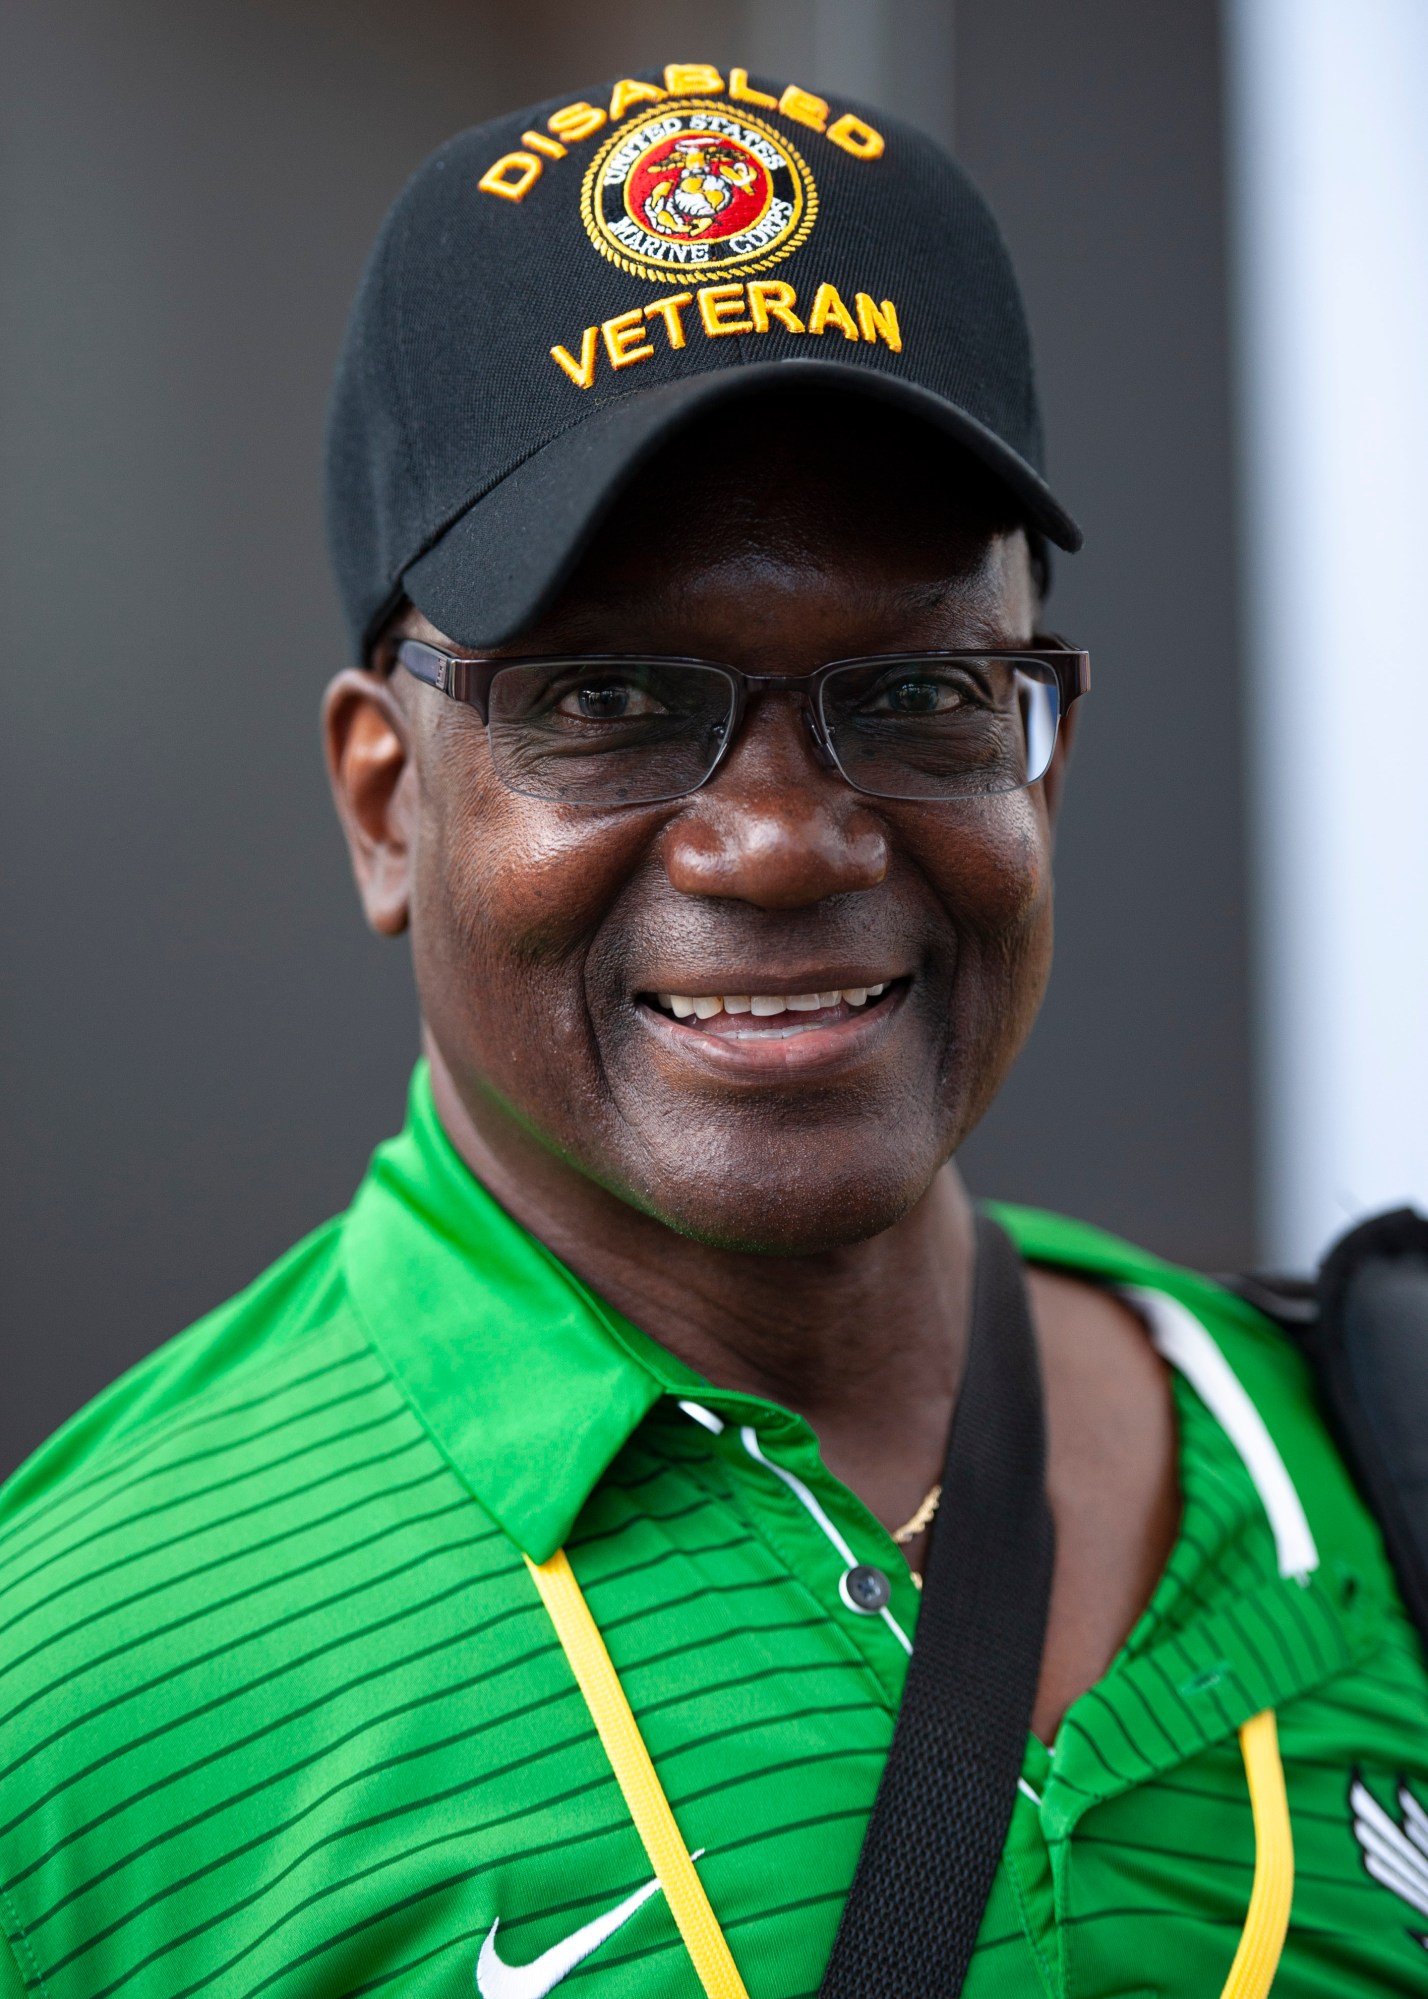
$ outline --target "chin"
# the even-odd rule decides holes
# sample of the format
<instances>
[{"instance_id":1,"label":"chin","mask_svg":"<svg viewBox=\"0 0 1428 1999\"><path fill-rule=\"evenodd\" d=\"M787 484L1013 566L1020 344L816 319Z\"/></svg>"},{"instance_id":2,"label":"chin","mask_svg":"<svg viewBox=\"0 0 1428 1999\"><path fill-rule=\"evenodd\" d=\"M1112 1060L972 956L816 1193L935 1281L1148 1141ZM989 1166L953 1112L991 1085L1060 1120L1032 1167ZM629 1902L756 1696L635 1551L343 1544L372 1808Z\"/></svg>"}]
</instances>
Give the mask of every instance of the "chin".
<instances>
[{"instance_id":1,"label":"chin","mask_svg":"<svg viewBox=\"0 0 1428 1999\"><path fill-rule=\"evenodd\" d=\"M787 1157L777 1164L764 1156L743 1166L725 1159L716 1173L685 1170L677 1185L661 1174L658 1185L616 1190L678 1234L730 1251L752 1255L794 1257L815 1256L868 1240L894 1226L924 1195L946 1156L929 1156L912 1172L906 1150L899 1147L880 1160L869 1148L855 1165L790 1172Z\"/></svg>"}]
</instances>

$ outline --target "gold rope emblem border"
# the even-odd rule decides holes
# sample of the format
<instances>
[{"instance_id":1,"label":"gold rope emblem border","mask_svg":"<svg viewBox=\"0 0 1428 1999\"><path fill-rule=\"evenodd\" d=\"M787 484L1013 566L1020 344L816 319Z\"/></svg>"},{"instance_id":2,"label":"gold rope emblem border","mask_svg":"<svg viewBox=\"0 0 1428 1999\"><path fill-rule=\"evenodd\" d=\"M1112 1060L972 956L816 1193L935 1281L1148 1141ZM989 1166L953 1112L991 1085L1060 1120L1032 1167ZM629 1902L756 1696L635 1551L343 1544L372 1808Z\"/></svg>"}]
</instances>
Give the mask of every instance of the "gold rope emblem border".
<instances>
[{"instance_id":1,"label":"gold rope emblem border","mask_svg":"<svg viewBox=\"0 0 1428 1999\"><path fill-rule=\"evenodd\" d=\"M813 174L796 148L779 132L763 120L713 99L676 99L666 107L652 107L618 127L594 155L586 171L581 190L581 217L591 242L602 256L630 275L668 284L686 285L693 281L719 282L725 277L740 276L767 269L790 255L805 241L818 215L819 199ZM618 251L605 235L596 207L600 172L609 155L645 122L672 113L714 113L757 130L790 160L801 206L788 236L768 254L709 265L685 264L672 269Z\"/></svg>"}]
</instances>

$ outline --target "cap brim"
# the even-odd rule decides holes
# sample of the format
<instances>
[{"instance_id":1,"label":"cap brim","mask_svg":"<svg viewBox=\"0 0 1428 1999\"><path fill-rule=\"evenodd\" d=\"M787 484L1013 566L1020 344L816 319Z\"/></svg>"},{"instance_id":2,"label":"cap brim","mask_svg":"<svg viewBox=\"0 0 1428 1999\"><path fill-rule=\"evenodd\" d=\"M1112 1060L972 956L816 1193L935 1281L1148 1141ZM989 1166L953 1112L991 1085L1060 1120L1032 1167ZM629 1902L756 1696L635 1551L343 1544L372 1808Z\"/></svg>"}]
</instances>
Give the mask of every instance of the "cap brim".
<instances>
[{"instance_id":1,"label":"cap brim","mask_svg":"<svg viewBox=\"0 0 1428 1999\"><path fill-rule=\"evenodd\" d=\"M401 589L446 637L475 650L505 645L538 616L568 577L593 533L633 474L674 432L714 406L780 390L824 388L853 393L917 416L977 457L1012 492L1028 524L1068 553L1080 548L1083 535L1035 470L987 428L933 391L865 366L795 360L720 369L617 399L553 439L465 509L404 573Z\"/></svg>"}]
</instances>

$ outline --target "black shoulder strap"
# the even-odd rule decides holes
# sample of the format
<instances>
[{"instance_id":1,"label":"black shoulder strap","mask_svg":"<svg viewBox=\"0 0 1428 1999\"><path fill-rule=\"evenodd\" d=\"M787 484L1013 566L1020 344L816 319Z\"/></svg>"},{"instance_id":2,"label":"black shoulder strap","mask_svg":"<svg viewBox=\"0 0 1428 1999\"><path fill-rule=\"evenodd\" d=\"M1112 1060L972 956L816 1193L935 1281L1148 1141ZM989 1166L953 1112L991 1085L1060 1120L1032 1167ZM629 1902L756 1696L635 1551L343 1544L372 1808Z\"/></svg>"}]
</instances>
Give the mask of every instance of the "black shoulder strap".
<instances>
[{"instance_id":1,"label":"black shoulder strap","mask_svg":"<svg viewBox=\"0 0 1428 1999\"><path fill-rule=\"evenodd\" d=\"M895 1732L819 1999L953 1999L960 1993L1010 1823L1040 1671L1055 1540L1046 1494L1043 1393L1022 1268L1014 1246L996 1224L978 1215L974 1299L964 1372L949 1439L941 1500L925 1578L916 1639Z\"/></svg>"},{"instance_id":2,"label":"black shoulder strap","mask_svg":"<svg viewBox=\"0 0 1428 1999\"><path fill-rule=\"evenodd\" d=\"M1428 1219L1409 1208L1370 1217L1340 1239L1325 1258L1315 1283L1253 1277L1235 1281L1232 1287L1288 1330L1311 1362L1326 1420L1367 1505L1378 1519L1406 1608L1428 1646Z\"/></svg>"}]
</instances>

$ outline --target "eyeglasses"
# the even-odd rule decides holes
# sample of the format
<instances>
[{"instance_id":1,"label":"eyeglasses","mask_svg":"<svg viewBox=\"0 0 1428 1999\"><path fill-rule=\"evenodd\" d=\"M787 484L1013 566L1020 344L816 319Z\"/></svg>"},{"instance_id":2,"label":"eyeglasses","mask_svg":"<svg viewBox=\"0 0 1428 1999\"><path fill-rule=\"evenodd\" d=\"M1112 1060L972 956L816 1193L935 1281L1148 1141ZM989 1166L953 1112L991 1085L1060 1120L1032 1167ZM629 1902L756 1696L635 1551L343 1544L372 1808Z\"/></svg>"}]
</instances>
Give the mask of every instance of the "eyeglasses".
<instances>
[{"instance_id":1,"label":"eyeglasses","mask_svg":"<svg viewBox=\"0 0 1428 1999\"><path fill-rule=\"evenodd\" d=\"M1050 765L1061 716L1090 686L1089 654L1057 644L1001 653L910 652L835 661L804 675L760 675L694 659L635 656L595 656L469 660L413 639L395 648L395 659L415 678L477 711L487 728L493 765L503 785L525 796L589 806L649 804L680 798L708 783L730 750L752 696L790 695L800 701L818 757L861 793L915 802L997 796L1037 782Z\"/></svg>"}]
</instances>

